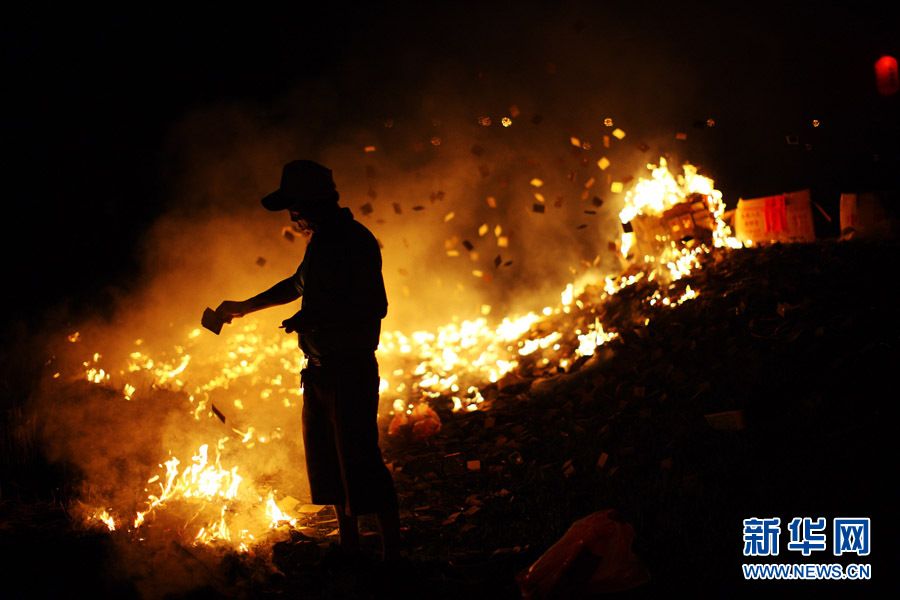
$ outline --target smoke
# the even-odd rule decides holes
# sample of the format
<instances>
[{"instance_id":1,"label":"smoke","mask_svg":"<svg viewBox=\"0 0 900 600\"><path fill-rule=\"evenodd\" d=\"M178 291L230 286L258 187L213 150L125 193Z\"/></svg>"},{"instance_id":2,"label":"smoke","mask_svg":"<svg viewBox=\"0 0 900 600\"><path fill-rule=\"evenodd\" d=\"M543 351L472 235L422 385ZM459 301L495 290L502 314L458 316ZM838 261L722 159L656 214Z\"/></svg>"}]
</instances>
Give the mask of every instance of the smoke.
<instances>
[{"instance_id":1,"label":"smoke","mask_svg":"<svg viewBox=\"0 0 900 600\"><path fill-rule=\"evenodd\" d=\"M708 116L706 96L713 85L690 62L700 51L691 33L663 35L669 25L645 11L575 4L554 8L527 5L506 10L407 8L407 15L382 15L376 28L355 40L336 68L315 78L285 71L285 78L302 77L302 84L277 97L212 102L185 113L168 133L162 174L170 205L144 242L147 292L132 301L146 306L132 309L158 323L196 317L183 308L248 297L292 273L302 257L302 241L287 242L281 235L287 215L266 213L258 198L277 187L282 164L296 158L312 158L332 167L343 202L382 242L390 309L385 328L406 330L432 327L455 318L479 316L482 305L490 305L492 318L545 305L589 264L599 273L618 269L618 260L608 245L620 236L616 219L623 195L610 192L610 183L640 176L663 153L705 163L704 137L710 132L691 127ZM621 141L610 134L618 126L627 133ZM607 171L596 166L602 156L611 161ZM539 189L529 184L534 177L544 181ZM677 22L691 22L689 13Z\"/></svg>"},{"instance_id":2,"label":"smoke","mask_svg":"<svg viewBox=\"0 0 900 600\"><path fill-rule=\"evenodd\" d=\"M258 199L278 186L282 164L299 157L317 160L332 168L342 201L383 245L383 269L390 305L384 329L415 330L485 315L493 321L555 302L567 282L619 271L617 214L624 194L611 191L612 182L627 183L645 172L646 163L701 147L692 130L687 141L674 138L690 119L687 108L704 94L702 79L688 67L671 38L657 37L658 25L643 30L632 15L569 6L560 12L538 7L494 15L455 12L432 16L429 28L409 30L413 17L383 24L393 36L380 41L382 63L363 52L372 39L362 38L336 71L308 79L278 97L212 102L189 109L167 132L159 171L168 206L140 241L141 285L120 300L113 313L81 327L85 338L113 364L107 371L123 374L138 339L148 356L182 345L206 306L254 295L293 273L304 255L304 238L284 235L288 215L264 211ZM149 411L119 411L114 423L96 419L101 401L87 394L48 429L50 454L70 457L95 477L108 470L118 447L133 470L128 481L147 476L147 467L165 451L194 452L198 431L184 432L196 423L162 402ZM297 440L299 432L277 404L228 411L229 416L251 414L255 425ZM205 331L184 352L195 356L190 375L200 377L199 357L222 353L222 341ZM298 308L288 305L259 314L259 334L279 336L277 324ZM448 52L423 55L407 50L403 36L414 44L447 33ZM301 453L295 444L285 455L271 454L262 470L268 474ZM210 400L230 408L236 397L260 391L231 389L226 397Z\"/></svg>"},{"instance_id":3,"label":"smoke","mask_svg":"<svg viewBox=\"0 0 900 600\"><path fill-rule=\"evenodd\" d=\"M342 201L381 241L390 308L385 328L407 330L432 327L453 319L477 316L483 304L492 306L492 316L537 308L555 299L561 288L589 265L604 273L619 268L610 244L619 238L617 215L623 195L609 191L612 181L627 181L643 172L646 164L678 149L652 138L662 135L627 118L620 119L615 98L606 101L603 108L585 107L599 102L575 94L564 107L560 99L535 100L526 92L497 92L492 81L484 85L488 98L459 84L454 92L444 79L415 92L423 106L411 114L384 113L364 123L321 114L321 92L298 92L281 102L297 106L296 114L286 114L278 103L278 126L259 114L258 107L213 107L186 117L170 135L171 159L177 166L172 186L173 210L161 218L147 242L148 280L160 282L165 295L153 302L162 309L182 294L196 306L226 298L246 298L294 272L302 256L302 243L285 241L280 232L288 223L286 214L267 214L258 199L278 186L281 165L295 158L312 158L332 167ZM332 124L328 135L310 135L311 122ZM540 83L566 86L545 71L535 76ZM627 131L624 141L611 136L618 126ZM612 163L604 172L596 164L603 157ZM263 269L256 265L259 256L267 261ZM612 118L614 126L604 126L603 118Z\"/></svg>"},{"instance_id":4,"label":"smoke","mask_svg":"<svg viewBox=\"0 0 900 600\"><path fill-rule=\"evenodd\" d=\"M670 155L674 169L694 151L703 156L702 130L690 130L687 141L674 138L699 116L686 108L704 92L702 82L666 43L597 13L551 15L533 7L524 14L472 15L473 22L458 30L460 15L450 15L431 30L451 34L452 57L423 57L382 42L396 72L389 74L362 55L348 56L341 70L304 83L279 97L240 101L215 101L184 113L167 133L159 170L167 207L140 240L141 285L119 300L115 310L79 327L81 341L54 346L55 365L71 385L47 385L37 401L47 457L75 464L84 476L83 502L131 515L146 506L148 480L171 455L188 462L200 443L227 441L220 449L224 468L239 463L256 484L302 499L307 497L297 400L281 390L298 387L298 376L275 384L264 376L248 377L215 388L207 399L189 397L188 389L171 391L152 378L130 379L129 363L163 355L172 373L186 354L192 356L187 378L212 382L223 364L255 359L206 331L192 337L204 307L252 296L292 274L303 258L304 238L286 234L287 214L265 212L258 200L278 186L282 164L297 158L315 159L332 168L341 199L382 243L384 274L390 306L384 329L408 332L485 315L492 321L554 303L567 283L620 270L618 213L624 196L610 187L645 175L645 164ZM299 307L287 305L260 313L250 334L264 340L257 347L286 341L276 326ZM97 363L112 375L108 386L85 383L82 372ZM252 427L270 441L248 449L237 440ZM509 45L513 31L527 24L532 40ZM137 386L130 400L123 399L122 383ZM208 416L211 405L223 414L226 422Z\"/></svg>"}]
</instances>

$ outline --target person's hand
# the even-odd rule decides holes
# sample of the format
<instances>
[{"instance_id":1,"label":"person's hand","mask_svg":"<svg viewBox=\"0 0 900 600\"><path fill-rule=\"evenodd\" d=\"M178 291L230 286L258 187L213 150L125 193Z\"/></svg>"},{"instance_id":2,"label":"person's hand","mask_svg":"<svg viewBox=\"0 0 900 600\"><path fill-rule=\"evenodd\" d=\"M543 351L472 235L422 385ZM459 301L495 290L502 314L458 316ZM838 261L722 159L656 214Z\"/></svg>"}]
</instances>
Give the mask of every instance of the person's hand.
<instances>
[{"instance_id":1,"label":"person's hand","mask_svg":"<svg viewBox=\"0 0 900 600\"><path fill-rule=\"evenodd\" d=\"M312 327L305 315L300 311L291 317L282 321L281 327L285 330L286 333L292 333L296 332L301 334L309 332L312 328Z\"/></svg>"},{"instance_id":2,"label":"person's hand","mask_svg":"<svg viewBox=\"0 0 900 600\"><path fill-rule=\"evenodd\" d=\"M246 312L243 302L225 300L216 309L215 311L220 318L230 324L233 318L245 316Z\"/></svg>"}]
</instances>

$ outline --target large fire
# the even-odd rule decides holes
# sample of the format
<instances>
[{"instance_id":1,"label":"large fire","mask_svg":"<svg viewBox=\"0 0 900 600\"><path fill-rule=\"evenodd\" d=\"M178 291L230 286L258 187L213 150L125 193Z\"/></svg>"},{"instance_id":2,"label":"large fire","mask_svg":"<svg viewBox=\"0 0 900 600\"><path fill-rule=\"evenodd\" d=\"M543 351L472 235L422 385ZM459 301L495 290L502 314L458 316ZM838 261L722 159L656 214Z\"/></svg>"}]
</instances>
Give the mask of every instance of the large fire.
<instances>
[{"instance_id":1,"label":"large fire","mask_svg":"<svg viewBox=\"0 0 900 600\"><path fill-rule=\"evenodd\" d=\"M286 440L282 424L298 422L302 394L298 377L302 359L294 340L274 329L268 333L253 316L228 327L212 346L200 343L209 335L197 328L187 332L182 343L164 352L151 353L141 339L135 340L130 355L109 359L99 352L86 351L78 377L120 393L122 402L149 402L155 390L166 389L184 395L185 430L192 422L221 420L221 435L214 439L195 439L193 455L176 456L173 450L161 458L156 472L146 472L145 500L137 507L85 504L84 520L139 537L168 511L193 515L177 530L185 543L216 544L247 553L290 527L301 527L311 512L296 499L279 493L277 484L256 469L261 454ZM723 218L722 194L691 165L685 165L683 175L673 176L663 158L658 165L649 165L650 179L640 178L626 196L620 219L625 230L617 249L629 260L626 271L603 278L583 278L564 287L557 305L491 322L485 316L451 323L432 331L384 331L378 353L381 370L382 419L390 419L392 432L442 403L453 411L489 410L491 400L482 394L486 386L520 373L565 373L578 359L594 355L597 348L616 339L618 333L607 329L597 316L596 306L638 281L654 282L652 293L644 300L650 305L676 306L697 297L702 291L673 284L700 266L699 256L716 248L740 248ZM656 234L654 250L643 248L627 225L639 218L658 217L679 205L700 198L710 216L710 242L678 239ZM279 415L277 421L253 424L243 417L260 404ZM88 344L86 337L76 332L67 339L73 344ZM644 253L635 259L633 251Z\"/></svg>"}]
</instances>

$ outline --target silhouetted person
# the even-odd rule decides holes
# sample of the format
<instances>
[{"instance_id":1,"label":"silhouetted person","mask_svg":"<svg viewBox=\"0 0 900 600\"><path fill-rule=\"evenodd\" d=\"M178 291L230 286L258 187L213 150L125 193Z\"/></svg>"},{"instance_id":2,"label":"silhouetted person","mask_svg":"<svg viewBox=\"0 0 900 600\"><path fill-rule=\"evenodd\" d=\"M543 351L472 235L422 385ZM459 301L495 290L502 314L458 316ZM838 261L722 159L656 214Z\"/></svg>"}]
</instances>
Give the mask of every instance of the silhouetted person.
<instances>
[{"instance_id":1,"label":"silhouetted person","mask_svg":"<svg viewBox=\"0 0 900 600\"><path fill-rule=\"evenodd\" d=\"M329 169L312 161L300 160L284 165L280 188L262 199L263 206L270 211L289 210L291 221L312 234L297 272L267 290L245 301L223 301L215 311L225 321L262 309L302 299L301 310L281 324L287 333L297 332L308 364L301 374L303 393L302 426L312 503L333 505L338 518L341 549L350 556L359 554L358 514L377 514L385 561L399 558L399 522L397 498L392 479L378 447L377 412L380 379L375 354L379 341L381 324L388 307L381 269L382 261L378 242L369 230L354 219L350 209L337 206L339 197Z\"/></svg>"}]
</instances>

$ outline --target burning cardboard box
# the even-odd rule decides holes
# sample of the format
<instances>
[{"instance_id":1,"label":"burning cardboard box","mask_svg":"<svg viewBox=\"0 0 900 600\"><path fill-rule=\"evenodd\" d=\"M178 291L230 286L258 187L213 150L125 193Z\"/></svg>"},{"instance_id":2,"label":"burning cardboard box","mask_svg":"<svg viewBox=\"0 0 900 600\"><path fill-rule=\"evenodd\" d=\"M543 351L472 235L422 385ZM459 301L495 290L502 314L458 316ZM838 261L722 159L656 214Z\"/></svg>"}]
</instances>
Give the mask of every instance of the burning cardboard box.
<instances>
[{"instance_id":1,"label":"burning cardboard box","mask_svg":"<svg viewBox=\"0 0 900 600\"><path fill-rule=\"evenodd\" d=\"M735 235L742 242L756 245L777 242L813 242L815 238L809 189L754 199L739 199L735 214Z\"/></svg>"},{"instance_id":2,"label":"burning cardboard box","mask_svg":"<svg viewBox=\"0 0 900 600\"><path fill-rule=\"evenodd\" d=\"M658 256L671 241L679 243L695 240L708 243L712 242L715 219L710 210L707 196L700 193L692 193L682 202L664 211L661 215L643 214L635 216L631 223L635 238L635 249L643 255Z\"/></svg>"},{"instance_id":3,"label":"burning cardboard box","mask_svg":"<svg viewBox=\"0 0 900 600\"><path fill-rule=\"evenodd\" d=\"M743 246L732 234L729 226L724 221L725 207L721 192L715 188L713 180L698 173L697 168L687 162L683 166L683 174L676 176L668 170L667 161L661 156L658 165L647 164L652 173L652 179L641 178L626 194L623 208L619 214L623 232L621 239L620 254L627 260L636 260L663 266L678 277L685 260L690 261L693 253L712 246L738 248Z\"/></svg>"}]
</instances>

